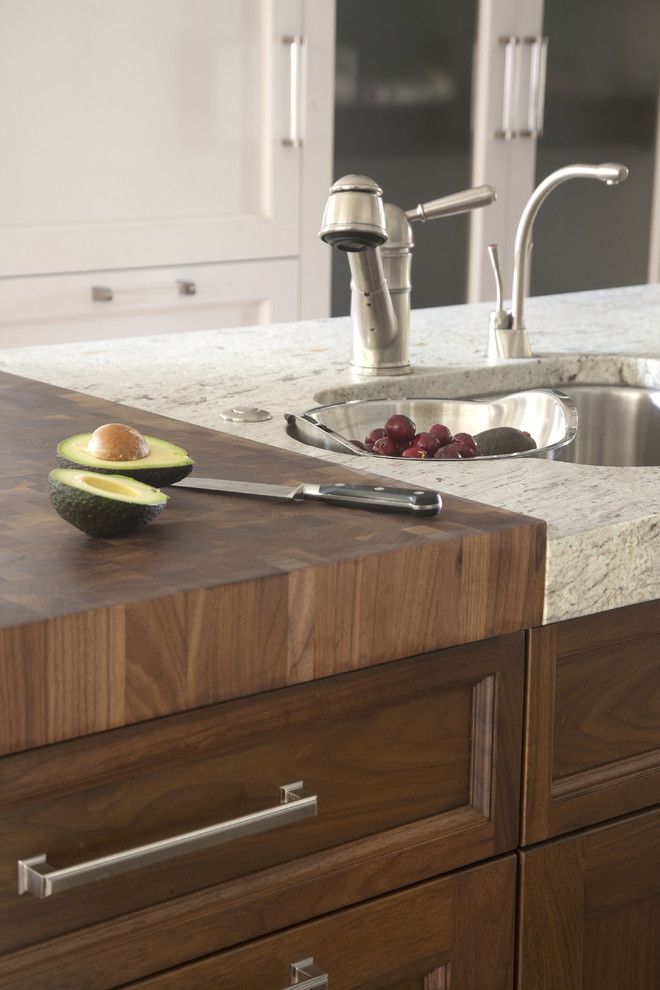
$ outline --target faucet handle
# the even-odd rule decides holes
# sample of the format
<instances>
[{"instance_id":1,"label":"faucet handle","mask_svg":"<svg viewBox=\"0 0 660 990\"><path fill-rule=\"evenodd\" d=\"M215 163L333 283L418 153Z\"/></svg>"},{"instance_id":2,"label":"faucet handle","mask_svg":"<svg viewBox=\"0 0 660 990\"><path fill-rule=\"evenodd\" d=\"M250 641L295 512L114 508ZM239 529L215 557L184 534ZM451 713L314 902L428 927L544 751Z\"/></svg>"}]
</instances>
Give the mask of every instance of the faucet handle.
<instances>
[{"instance_id":1,"label":"faucet handle","mask_svg":"<svg viewBox=\"0 0 660 990\"><path fill-rule=\"evenodd\" d=\"M498 243L492 243L487 246L488 255L495 279L496 287L496 308L498 313L503 312L503 282L500 263Z\"/></svg>"},{"instance_id":2,"label":"faucet handle","mask_svg":"<svg viewBox=\"0 0 660 990\"><path fill-rule=\"evenodd\" d=\"M490 322L491 333L497 330L505 330L510 328L511 324L511 318L509 313L504 309L503 300L503 283L499 255L498 243L492 243L487 246L488 255L495 279L496 289L496 309L491 313Z\"/></svg>"},{"instance_id":3,"label":"faucet handle","mask_svg":"<svg viewBox=\"0 0 660 990\"><path fill-rule=\"evenodd\" d=\"M462 213L477 208L489 205L496 200L496 191L491 185L483 185L419 204L416 208L406 211L406 216L410 222L419 221L423 222L441 217Z\"/></svg>"}]
</instances>

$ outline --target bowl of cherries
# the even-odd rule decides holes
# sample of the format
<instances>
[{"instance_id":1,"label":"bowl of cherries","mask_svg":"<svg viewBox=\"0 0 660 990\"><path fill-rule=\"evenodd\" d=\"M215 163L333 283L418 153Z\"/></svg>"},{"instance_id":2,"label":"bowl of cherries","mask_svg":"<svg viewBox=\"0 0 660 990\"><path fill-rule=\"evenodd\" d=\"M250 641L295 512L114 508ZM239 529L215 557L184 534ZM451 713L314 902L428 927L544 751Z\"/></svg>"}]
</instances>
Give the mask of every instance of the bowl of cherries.
<instances>
[{"instance_id":1,"label":"bowl of cherries","mask_svg":"<svg viewBox=\"0 0 660 990\"><path fill-rule=\"evenodd\" d=\"M371 430L365 437L364 441L354 440L355 445L373 455L414 459L467 459L481 456L475 439L470 433L460 432L452 435L448 426L439 423L430 426L428 430L417 432L417 426L413 420L402 414L394 414L388 418L383 427Z\"/></svg>"}]
</instances>

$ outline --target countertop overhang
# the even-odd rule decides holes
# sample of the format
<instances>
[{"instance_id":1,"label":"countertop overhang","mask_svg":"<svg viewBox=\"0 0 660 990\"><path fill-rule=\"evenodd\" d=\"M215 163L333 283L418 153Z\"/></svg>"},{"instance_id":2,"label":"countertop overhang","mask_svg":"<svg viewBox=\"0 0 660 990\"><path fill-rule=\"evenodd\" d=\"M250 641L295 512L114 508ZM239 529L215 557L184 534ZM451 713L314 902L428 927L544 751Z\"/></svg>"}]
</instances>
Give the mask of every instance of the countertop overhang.
<instances>
[{"instance_id":1,"label":"countertop overhang","mask_svg":"<svg viewBox=\"0 0 660 990\"><path fill-rule=\"evenodd\" d=\"M122 339L0 351L0 369L174 417L359 470L375 471L388 478L420 484L545 520L548 526L547 571L543 622L547 623L656 598L660 593L660 468L608 468L534 460L460 464L364 460L307 448L285 435L283 413L349 395L354 381L346 369L349 347L349 321L343 318L266 326ZM548 385L553 378L576 383L603 380L626 382L626 355L660 359L660 284L529 299L527 318L532 345L544 358L515 362L518 388ZM486 352L489 303L412 311L411 355L416 371L433 376L436 389L449 397L498 389L498 368L488 368ZM272 412L272 421L254 424L227 423L220 410L238 404L259 406ZM370 379L371 395L386 395L389 388L405 388L405 379ZM594 362L587 354L610 355Z\"/></svg>"}]
</instances>

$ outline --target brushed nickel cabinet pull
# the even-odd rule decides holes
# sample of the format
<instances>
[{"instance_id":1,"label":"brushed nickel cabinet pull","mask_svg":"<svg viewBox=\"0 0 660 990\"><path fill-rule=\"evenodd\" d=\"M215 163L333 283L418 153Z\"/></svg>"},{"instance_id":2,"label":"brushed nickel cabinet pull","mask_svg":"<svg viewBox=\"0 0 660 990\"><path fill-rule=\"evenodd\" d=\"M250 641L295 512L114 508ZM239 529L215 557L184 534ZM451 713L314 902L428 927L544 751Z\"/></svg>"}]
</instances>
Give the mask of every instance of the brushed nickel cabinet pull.
<instances>
[{"instance_id":1,"label":"brushed nickel cabinet pull","mask_svg":"<svg viewBox=\"0 0 660 990\"><path fill-rule=\"evenodd\" d=\"M147 292L162 292L171 288L171 282L163 285L139 286L133 286L122 289L116 290L109 286L103 286L95 285L91 287L91 297L94 302L113 302L116 292L123 293L135 293L139 294ZM179 279L174 284L176 291L179 295L191 296L197 294L197 286L195 280Z\"/></svg>"},{"instance_id":2,"label":"brushed nickel cabinet pull","mask_svg":"<svg viewBox=\"0 0 660 990\"><path fill-rule=\"evenodd\" d=\"M29 893L41 899L66 890L90 884L107 878L190 853L213 847L240 838L256 834L316 816L318 804L317 796L304 790L303 781L283 785L280 789L280 803L262 810L200 829L57 870L48 864L46 853L18 862L18 894Z\"/></svg>"},{"instance_id":3,"label":"brushed nickel cabinet pull","mask_svg":"<svg viewBox=\"0 0 660 990\"><path fill-rule=\"evenodd\" d=\"M289 135L282 139L282 144L289 147L302 147L303 142L301 134L301 97L303 48L304 40L302 36L284 36L281 41L289 47L290 59L289 120Z\"/></svg>"},{"instance_id":4,"label":"brushed nickel cabinet pull","mask_svg":"<svg viewBox=\"0 0 660 990\"><path fill-rule=\"evenodd\" d=\"M328 987L328 974L322 971L318 966L314 965L313 957L311 957L291 964L291 982L285 990L290 990L294 987L298 990L315 990Z\"/></svg>"}]
</instances>

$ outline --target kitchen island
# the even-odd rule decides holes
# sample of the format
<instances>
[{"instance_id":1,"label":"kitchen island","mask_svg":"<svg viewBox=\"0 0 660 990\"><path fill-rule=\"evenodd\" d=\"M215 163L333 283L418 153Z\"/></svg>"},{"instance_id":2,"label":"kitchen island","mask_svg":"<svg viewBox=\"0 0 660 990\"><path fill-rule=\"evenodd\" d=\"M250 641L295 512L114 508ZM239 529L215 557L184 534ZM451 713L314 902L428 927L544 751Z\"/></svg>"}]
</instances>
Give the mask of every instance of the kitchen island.
<instances>
[{"instance_id":1,"label":"kitchen island","mask_svg":"<svg viewBox=\"0 0 660 990\"><path fill-rule=\"evenodd\" d=\"M5 464L0 496L5 530L0 610L0 990L215 990L279 990L286 985L484 990L578 990L625 985L654 990L660 812L660 608L658 582L658 468L594 468L535 460L431 464L339 456L300 445L284 434L282 413L325 401L416 387L458 396L524 387L598 380L658 384L657 286L532 301L529 320L535 345L574 352L490 369L485 358L487 306L414 313L413 350L421 376L353 383L343 369L349 327L344 320L0 352ZM255 500L180 491L152 529L128 537L91 541L53 515L44 490L57 438L117 419L190 448L202 474L283 482L367 479L363 471L443 490L446 506L437 520L410 522L325 506L265 507ZM274 418L244 427L222 421L220 411L237 404L265 406ZM620 334L624 314L636 332Z\"/></svg>"},{"instance_id":2,"label":"kitchen island","mask_svg":"<svg viewBox=\"0 0 660 990\"><path fill-rule=\"evenodd\" d=\"M657 598L660 593L660 468L611 468L529 459L492 463L402 462L350 457L306 447L285 434L283 414L347 398L410 394L413 379L416 394L454 396L591 382L660 385L660 284L529 299L527 318L533 349L545 357L490 368L486 357L489 304L412 311L411 357L418 375L356 382L346 370L349 348L348 318L212 331L0 351L0 369L324 459L358 470L366 470L540 518L548 524L547 563L544 622L549 623ZM264 407L273 417L265 423L240 424L224 421L220 411L236 405Z\"/></svg>"}]
</instances>

